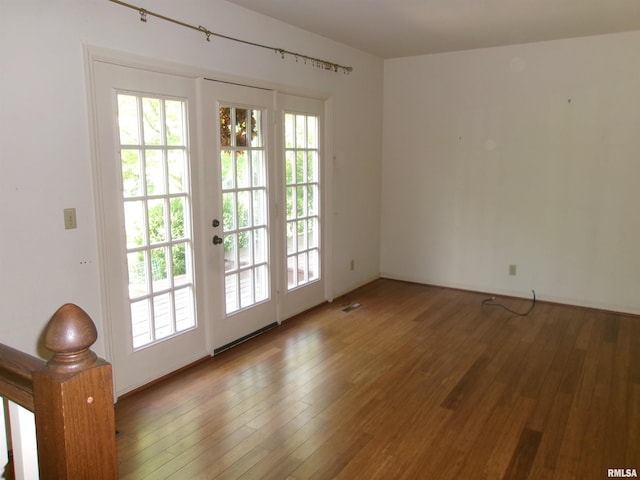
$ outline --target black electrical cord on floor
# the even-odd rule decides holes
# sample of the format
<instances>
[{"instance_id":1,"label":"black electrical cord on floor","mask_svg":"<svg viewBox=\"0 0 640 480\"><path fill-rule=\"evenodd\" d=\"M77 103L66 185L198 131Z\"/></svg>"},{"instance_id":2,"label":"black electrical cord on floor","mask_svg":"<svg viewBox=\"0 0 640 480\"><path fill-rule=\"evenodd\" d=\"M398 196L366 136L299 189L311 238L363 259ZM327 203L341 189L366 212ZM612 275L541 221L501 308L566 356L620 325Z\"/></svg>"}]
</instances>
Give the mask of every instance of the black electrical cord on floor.
<instances>
[{"instance_id":1,"label":"black electrical cord on floor","mask_svg":"<svg viewBox=\"0 0 640 480\"><path fill-rule=\"evenodd\" d=\"M528 316L533 310L536 304L536 295L534 290L532 290L533 297L532 304L528 310L524 313L517 312L508 308L503 305L498 303L494 303L496 297L491 297L482 301L482 305L499 307L515 315L520 316Z\"/></svg>"}]
</instances>

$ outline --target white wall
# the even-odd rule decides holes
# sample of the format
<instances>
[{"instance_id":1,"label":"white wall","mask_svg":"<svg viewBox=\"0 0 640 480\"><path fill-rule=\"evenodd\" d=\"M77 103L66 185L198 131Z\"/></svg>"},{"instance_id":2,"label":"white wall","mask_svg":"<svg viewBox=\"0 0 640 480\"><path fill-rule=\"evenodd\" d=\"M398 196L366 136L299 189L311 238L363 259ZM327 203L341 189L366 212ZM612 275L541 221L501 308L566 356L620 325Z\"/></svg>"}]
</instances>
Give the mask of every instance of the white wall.
<instances>
[{"instance_id":1,"label":"white wall","mask_svg":"<svg viewBox=\"0 0 640 480\"><path fill-rule=\"evenodd\" d=\"M391 60L385 61L382 232L381 267L382 275L433 284L528 297L534 288L539 298L640 314L640 189L638 185L640 177L640 32L619 34ZM508 264L517 264L517 276L508 276Z\"/></svg>"},{"instance_id":2,"label":"white wall","mask_svg":"<svg viewBox=\"0 0 640 480\"><path fill-rule=\"evenodd\" d=\"M377 276L379 265L379 180L381 160L381 108L383 65L381 60L218 0L143 0L142 7L196 25L202 25L217 32L308 54L354 67L352 75L329 73L289 59L281 60L275 53L213 38L210 44L199 33L150 17L145 25L134 11L103 0L0 0L0 207L3 216L0 229L0 341L34 354L37 350L37 337L52 314L63 302L76 302L94 318L102 338L100 279L92 183L88 113L83 51L86 44L201 68L258 83L280 84L292 90L314 91L332 96L334 108L332 139L336 158L333 201L334 293L341 293ZM63 208L77 207L78 229L63 230ZM104 356L104 344L100 338L94 350ZM356 271L349 271L349 259L356 258Z\"/></svg>"}]
</instances>

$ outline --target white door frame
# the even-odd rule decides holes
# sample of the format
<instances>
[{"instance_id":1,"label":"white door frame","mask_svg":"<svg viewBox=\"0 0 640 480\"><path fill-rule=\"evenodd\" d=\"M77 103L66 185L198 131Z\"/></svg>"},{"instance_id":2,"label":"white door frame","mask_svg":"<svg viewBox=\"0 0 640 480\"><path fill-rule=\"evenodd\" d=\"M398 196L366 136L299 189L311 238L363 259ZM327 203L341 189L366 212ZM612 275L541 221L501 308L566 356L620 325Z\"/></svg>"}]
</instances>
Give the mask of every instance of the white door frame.
<instances>
[{"instance_id":1,"label":"white door frame","mask_svg":"<svg viewBox=\"0 0 640 480\"><path fill-rule=\"evenodd\" d=\"M108 261L105 244L104 193L98 175L100 154L98 144L99 137L94 86L95 77L94 62L105 62L128 67L168 74L178 75L194 79L201 78L214 78L232 83L270 89L280 93L320 99L324 102L324 133L323 137L324 159L324 216L323 237L324 251L323 262L325 297L326 301L333 302L333 194L332 185L335 157L333 148L333 98L328 94L319 94L278 84L255 81L227 74L150 58L100 47L85 45L84 49L92 172L94 193L98 255L98 267L100 279L100 309L105 357L108 361L113 361L112 322L113 313L107 300L111 292L110 281L104 267ZM207 350L213 355L213 343L211 322L205 322L205 330ZM203 208L194 208L194 217L206 222L207 216ZM201 170L204 161L200 147L193 159ZM210 241L207 229L202 229L202 235L198 244L206 245ZM197 255L205 259L210 259L203 246L195 245ZM197 302L211 312L215 310L204 295L205 301ZM205 181L201 176L192 180L199 183L198 187L201 192ZM200 109L198 109L198 129L202 128L202 121ZM281 323L285 319L279 308L277 322ZM275 256L278 262L282 261L280 252ZM199 104L202 92L198 91ZM276 117L282 112L276 109ZM277 147L276 152L280 154L281 149ZM198 289L198 295L202 295Z\"/></svg>"}]
</instances>

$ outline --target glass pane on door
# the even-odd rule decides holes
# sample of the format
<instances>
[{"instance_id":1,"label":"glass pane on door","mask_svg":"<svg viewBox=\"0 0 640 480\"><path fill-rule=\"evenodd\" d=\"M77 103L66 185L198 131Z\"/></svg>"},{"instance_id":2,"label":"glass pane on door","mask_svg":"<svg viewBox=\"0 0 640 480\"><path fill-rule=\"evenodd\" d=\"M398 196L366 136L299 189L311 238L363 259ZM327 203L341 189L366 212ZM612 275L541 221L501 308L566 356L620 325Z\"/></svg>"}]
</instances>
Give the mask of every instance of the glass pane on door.
<instances>
[{"instance_id":1,"label":"glass pane on door","mask_svg":"<svg viewBox=\"0 0 640 480\"><path fill-rule=\"evenodd\" d=\"M196 326L195 310L192 232L190 221L191 215L191 197L188 170L188 153L186 119L187 101L119 92L117 96L119 144L121 158L122 198L125 223L129 287L129 309L131 317L131 344L135 350L190 330Z\"/></svg>"},{"instance_id":2,"label":"glass pane on door","mask_svg":"<svg viewBox=\"0 0 640 480\"><path fill-rule=\"evenodd\" d=\"M287 289L292 290L320 279L320 219L319 156L319 118L314 115L285 113L285 182L286 216Z\"/></svg>"},{"instance_id":3,"label":"glass pane on door","mask_svg":"<svg viewBox=\"0 0 640 480\"><path fill-rule=\"evenodd\" d=\"M223 229L226 314L231 314L251 307L269 299L270 285L268 247L269 235L266 151L263 135L263 111L258 109L223 106L219 108L220 140L219 161L220 159L223 215Z\"/></svg>"}]
</instances>

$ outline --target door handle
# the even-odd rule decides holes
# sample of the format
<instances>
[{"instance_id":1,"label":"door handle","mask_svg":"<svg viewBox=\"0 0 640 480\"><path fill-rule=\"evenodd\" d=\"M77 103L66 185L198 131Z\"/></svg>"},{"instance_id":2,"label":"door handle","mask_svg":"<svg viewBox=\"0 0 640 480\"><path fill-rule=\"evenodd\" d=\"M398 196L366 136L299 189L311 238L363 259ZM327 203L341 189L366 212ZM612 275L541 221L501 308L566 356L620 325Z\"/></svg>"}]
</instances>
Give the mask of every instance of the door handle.
<instances>
[{"instance_id":1,"label":"door handle","mask_svg":"<svg viewBox=\"0 0 640 480\"><path fill-rule=\"evenodd\" d=\"M222 238L217 235L215 235L212 240L212 242L215 246L216 245L223 243L223 238Z\"/></svg>"}]
</instances>

